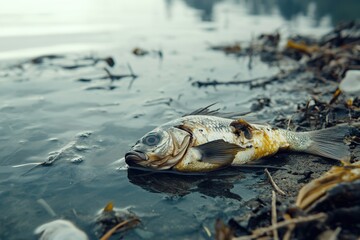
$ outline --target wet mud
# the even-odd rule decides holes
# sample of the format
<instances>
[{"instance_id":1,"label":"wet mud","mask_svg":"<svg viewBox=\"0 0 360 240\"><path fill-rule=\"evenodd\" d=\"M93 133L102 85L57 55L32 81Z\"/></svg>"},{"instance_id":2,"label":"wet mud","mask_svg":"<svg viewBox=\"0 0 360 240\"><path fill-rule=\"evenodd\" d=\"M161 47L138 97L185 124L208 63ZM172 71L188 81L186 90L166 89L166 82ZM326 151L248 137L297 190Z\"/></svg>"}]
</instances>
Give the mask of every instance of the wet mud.
<instances>
[{"instance_id":1,"label":"wet mud","mask_svg":"<svg viewBox=\"0 0 360 240\"><path fill-rule=\"evenodd\" d=\"M360 234L360 222L358 218L359 206L357 195L360 175L357 170L360 158L359 151L359 141L360 131L357 126L343 141L349 146L351 157L346 163L302 154L278 154L271 159L272 165L286 168L286 170L280 169L270 171L273 180L282 191L277 193L275 206L271 205L273 186L269 184L261 187L258 197L246 203L250 208L247 214L230 219L228 223L229 227L216 223L218 235L217 239L231 239L234 235L240 239L261 239L265 238L290 239L327 239L331 237L339 239L357 239ZM296 131L309 131L334 126L338 124L354 124L358 123L360 115L358 104L359 99L358 92L354 94L343 92L341 88L341 82L345 80L346 71L359 68L359 52L355 49L358 45L359 38L355 37L359 31L359 25L353 22L341 25L318 40L308 40L303 36L300 44L288 40L287 48L282 54L301 59L305 55L309 56L305 63L309 68L303 68L313 73L311 77L303 79L304 83L311 87L312 98L306 102L298 104L298 109L291 117L285 118L279 117L273 120L274 125ZM279 222L299 218L316 216L312 214L320 214L318 220L309 220L304 223L276 229L276 236L274 230L268 230L260 233L269 226L275 226ZM302 207L298 204L300 193L312 184L316 185L312 194L319 195L310 206ZM307 44L315 44L319 42L318 48L323 44L325 53L317 53L314 48L310 50ZM336 178L335 168L346 177ZM352 169L353 173L347 175L347 168ZM224 52L229 53L229 48L223 48ZM277 213L274 224L274 208ZM344 61L339 65L337 61L341 61L342 56ZM344 31L351 34L347 37ZM326 186L331 182L331 187ZM210 84L217 84L215 81ZM341 166L337 168L333 166Z\"/></svg>"}]
</instances>

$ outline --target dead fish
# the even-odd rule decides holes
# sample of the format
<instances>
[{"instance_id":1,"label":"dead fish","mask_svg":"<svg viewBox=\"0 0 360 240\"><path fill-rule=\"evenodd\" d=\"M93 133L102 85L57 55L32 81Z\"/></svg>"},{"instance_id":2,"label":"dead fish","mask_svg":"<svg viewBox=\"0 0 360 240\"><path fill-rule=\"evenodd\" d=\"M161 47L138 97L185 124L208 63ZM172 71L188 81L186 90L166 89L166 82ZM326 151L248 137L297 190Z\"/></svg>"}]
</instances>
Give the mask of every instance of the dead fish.
<instances>
[{"instance_id":1,"label":"dead fish","mask_svg":"<svg viewBox=\"0 0 360 240\"><path fill-rule=\"evenodd\" d=\"M195 112L164 124L144 135L125 155L125 161L131 167L139 167L160 170L173 170L181 172L206 172L229 166L238 166L264 157L273 155L280 150L303 152L338 160L349 160L349 148L343 143L344 137L360 126L360 123L339 125L331 128L307 132L294 132L265 125L257 124L251 124L242 119L232 119L219 117L217 111L211 111L206 107Z\"/></svg>"},{"instance_id":2,"label":"dead fish","mask_svg":"<svg viewBox=\"0 0 360 240\"><path fill-rule=\"evenodd\" d=\"M72 222L66 220L58 219L59 220L54 220L54 221L43 224L35 229L34 233L37 234L41 234L39 240L88 240L88 238L86 234L81 230L76 227Z\"/></svg>"}]
</instances>

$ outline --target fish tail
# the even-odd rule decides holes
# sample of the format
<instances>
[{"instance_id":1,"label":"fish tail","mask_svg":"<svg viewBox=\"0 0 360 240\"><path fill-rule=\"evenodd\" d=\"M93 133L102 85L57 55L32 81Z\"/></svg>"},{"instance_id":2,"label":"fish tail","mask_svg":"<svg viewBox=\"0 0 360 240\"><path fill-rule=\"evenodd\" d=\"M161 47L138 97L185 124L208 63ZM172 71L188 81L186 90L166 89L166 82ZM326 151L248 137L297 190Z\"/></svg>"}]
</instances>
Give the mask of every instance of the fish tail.
<instances>
[{"instance_id":1,"label":"fish tail","mask_svg":"<svg viewBox=\"0 0 360 240\"><path fill-rule=\"evenodd\" d=\"M320 130L300 133L296 132L287 132L286 136L288 141L290 150L305 152L312 154L321 156L332 159L339 160L350 161L350 155L349 146L344 143L344 137L354 135L360 137L360 121L352 124L342 124L332 127Z\"/></svg>"}]
</instances>

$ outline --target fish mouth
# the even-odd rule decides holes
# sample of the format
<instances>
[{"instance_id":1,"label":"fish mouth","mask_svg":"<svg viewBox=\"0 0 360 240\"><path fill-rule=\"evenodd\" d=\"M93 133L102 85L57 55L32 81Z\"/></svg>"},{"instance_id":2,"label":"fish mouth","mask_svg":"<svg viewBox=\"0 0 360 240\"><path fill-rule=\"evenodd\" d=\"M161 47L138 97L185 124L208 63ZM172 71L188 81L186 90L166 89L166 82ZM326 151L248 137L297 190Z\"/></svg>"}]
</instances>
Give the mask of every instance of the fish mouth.
<instances>
[{"instance_id":1,"label":"fish mouth","mask_svg":"<svg viewBox=\"0 0 360 240\"><path fill-rule=\"evenodd\" d=\"M125 154L125 162L130 166L134 166L139 165L139 163L143 161L147 161L148 159L147 155L145 153L137 151L131 151Z\"/></svg>"},{"instance_id":2,"label":"fish mouth","mask_svg":"<svg viewBox=\"0 0 360 240\"><path fill-rule=\"evenodd\" d=\"M171 154L168 153L167 156L159 156L153 153L146 154L140 151L135 150L131 149L130 151L125 154L125 161L128 166L136 168L138 167L143 168L148 168L158 170L166 170L170 169L181 161L187 151L188 148L191 143L191 135L189 134L186 135L180 144L178 143L174 135L170 133L171 140L174 145L174 152Z\"/></svg>"}]
</instances>

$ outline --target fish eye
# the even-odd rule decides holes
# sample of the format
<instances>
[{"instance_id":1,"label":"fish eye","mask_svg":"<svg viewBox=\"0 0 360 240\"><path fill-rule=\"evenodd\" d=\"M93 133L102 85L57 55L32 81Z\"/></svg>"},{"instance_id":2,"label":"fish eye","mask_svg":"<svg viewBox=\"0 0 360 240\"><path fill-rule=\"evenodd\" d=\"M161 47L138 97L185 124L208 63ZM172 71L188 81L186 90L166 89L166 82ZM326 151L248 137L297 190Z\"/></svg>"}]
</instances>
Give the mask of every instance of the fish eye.
<instances>
[{"instance_id":1,"label":"fish eye","mask_svg":"<svg viewBox=\"0 0 360 240\"><path fill-rule=\"evenodd\" d=\"M154 133L152 134L150 134L144 138L143 138L142 142L147 145L149 146L153 146L158 144L159 143L161 139L159 135Z\"/></svg>"}]
</instances>

